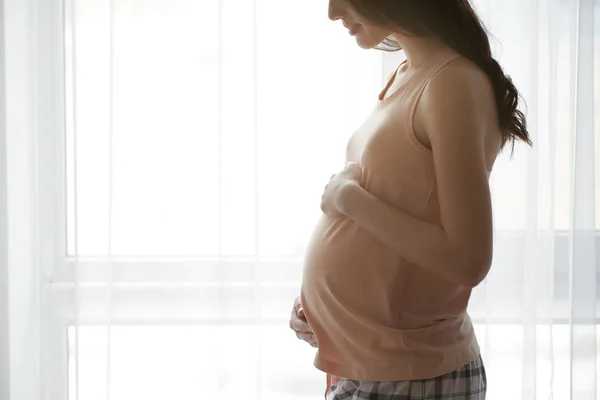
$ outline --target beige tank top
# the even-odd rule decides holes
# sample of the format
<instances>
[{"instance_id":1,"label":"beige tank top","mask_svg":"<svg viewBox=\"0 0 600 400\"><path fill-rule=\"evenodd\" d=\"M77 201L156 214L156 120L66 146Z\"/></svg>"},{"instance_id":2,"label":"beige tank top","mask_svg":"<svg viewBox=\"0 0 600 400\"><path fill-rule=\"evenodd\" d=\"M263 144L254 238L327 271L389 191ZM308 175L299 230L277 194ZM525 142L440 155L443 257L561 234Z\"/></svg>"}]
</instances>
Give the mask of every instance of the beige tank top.
<instances>
[{"instance_id":1,"label":"beige tank top","mask_svg":"<svg viewBox=\"0 0 600 400\"><path fill-rule=\"evenodd\" d=\"M400 381L435 377L457 369L477 358L479 351L472 324L466 310L471 292L469 288L453 283L426 269L407 261L348 218L333 218L324 214L318 222L305 254L301 298L307 319L314 331L319 344L314 364L320 370L346 378L370 381ZM423 220L441 225L435 171L431 152L415 136L413 121L416 105L425 87L435 74L460 56L446 51L407 75L391 94L384 96L392 84L393 77L380 95L378 104L369 117L349 139L346 160L356 162L363 168L362 186L378 198Z\"/></svg>"}]
</instances>

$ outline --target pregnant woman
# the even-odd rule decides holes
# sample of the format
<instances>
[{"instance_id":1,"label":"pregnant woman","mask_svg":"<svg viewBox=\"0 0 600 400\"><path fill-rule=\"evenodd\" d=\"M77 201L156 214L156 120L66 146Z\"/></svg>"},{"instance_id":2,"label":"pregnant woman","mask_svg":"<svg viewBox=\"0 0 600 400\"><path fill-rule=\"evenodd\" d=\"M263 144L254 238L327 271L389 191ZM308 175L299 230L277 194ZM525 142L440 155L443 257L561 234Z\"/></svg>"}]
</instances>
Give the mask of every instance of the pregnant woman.
<instances>
[{"instance_id":1,"label":"pregnant woman","mask_svg":"<svg viewBox=\"0 0 600 400\"><path fill-rule=\"evenodd\" d=\"M467 0L329 0L329 19L341 20L362 49L403 50L406 56L380 94L375 110L348 140L345 169L331 177L322 197L322 217L318 222L306 252L301 293L293 309L290 324L299 337L318 347L314 366L327 373L327 400L355 399L450 399L473 400L486 398L486 376L473 326L466 309L472 289L484 279L492 262L492 211L488 179L499 150L520 140L530 144L524 116L517 108L519 93L491 54L488 35Z\"/></svg>"}]
</instances>

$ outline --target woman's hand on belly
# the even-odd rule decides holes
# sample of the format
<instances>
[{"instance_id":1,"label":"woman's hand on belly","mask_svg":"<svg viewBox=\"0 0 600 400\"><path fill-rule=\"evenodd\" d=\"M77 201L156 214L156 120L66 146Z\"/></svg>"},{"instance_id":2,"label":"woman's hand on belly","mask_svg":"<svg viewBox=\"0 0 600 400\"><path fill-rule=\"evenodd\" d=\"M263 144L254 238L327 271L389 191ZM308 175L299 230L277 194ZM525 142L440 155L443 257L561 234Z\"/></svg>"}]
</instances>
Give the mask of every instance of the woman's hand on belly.
<instances>
[{"instance_id":1,"label":"woman's hand on belly","mask_svg":"<svg viewBox=\"0 0 600 400\"><path fill-rule=\"evenodd\" d=\"M346 195L349 187L356 185L360 186L360 182L362 178L362 169L355 163L349 163L344 170L332 176L329 183L325 187L321 202L321 210L327 215L334 217L338 217L343 215L344 203L347 199Z\"/></svg>"},{"instance_id":2,"label":"woman's hand on belly","mask_svg":"<svg viewBox=\"0 0 600 400\"><path fill-rule=\"evenodd\" d=\"M290 320L290 328L295 331L298 338L308 343L313 347L318 347L318 344L316 338L312 329L305 318L304 313L301 302L300 297L295 299L294 306L291 313Z\"/></svg>"}]
</instances>

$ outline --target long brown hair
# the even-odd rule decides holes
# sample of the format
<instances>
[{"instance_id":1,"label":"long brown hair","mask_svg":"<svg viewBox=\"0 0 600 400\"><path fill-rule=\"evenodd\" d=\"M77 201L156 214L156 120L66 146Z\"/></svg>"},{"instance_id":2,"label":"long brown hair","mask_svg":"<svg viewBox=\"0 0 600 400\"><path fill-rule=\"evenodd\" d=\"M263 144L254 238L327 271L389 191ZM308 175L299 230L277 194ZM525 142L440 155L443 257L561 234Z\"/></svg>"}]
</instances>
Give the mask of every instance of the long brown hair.
<instances>
[{"instance_id":1,"label":"long brown hair","mask_svg":"<svg viewBox=\"0 0 600 400\"><path fill-rule=\"evenodd\" d=\"M510 141L513 147L515 140L521 140L530 145L532 144L527 128L525 115L518 108L520 96L518 91L510 78L505 75L502 68L492 55L489 39L489 34L468 0L346 0L356 11L374 25L390 29L395 32L417 36L436 38L477 65L488 77L492 84L496 102L499 121L503 136L502 145ZM389 37L376 48L387 51L396 51L401 49L393 37Z\"/></svg>"}]
</instances>

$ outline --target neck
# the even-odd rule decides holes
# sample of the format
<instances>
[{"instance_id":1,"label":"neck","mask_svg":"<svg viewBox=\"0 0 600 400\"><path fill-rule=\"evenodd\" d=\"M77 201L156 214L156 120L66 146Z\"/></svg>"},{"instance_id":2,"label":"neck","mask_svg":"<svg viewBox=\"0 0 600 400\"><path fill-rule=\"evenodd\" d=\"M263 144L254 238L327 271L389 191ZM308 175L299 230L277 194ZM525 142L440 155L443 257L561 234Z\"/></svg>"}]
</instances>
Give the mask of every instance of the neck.
<instances>
[{"instance_id":1,"label":"neck","mask_svg":"<svg viewBox=\"0 0 600 400\"><path fill-rule=\"evenodd\" d=\"M407 68L417 68L442 50L447 49L446 45L437 39L433 38L417 37L412 37L399 34L394 34L393 37L403 49L407 58Z\"/></svg>"}]
</instances>

